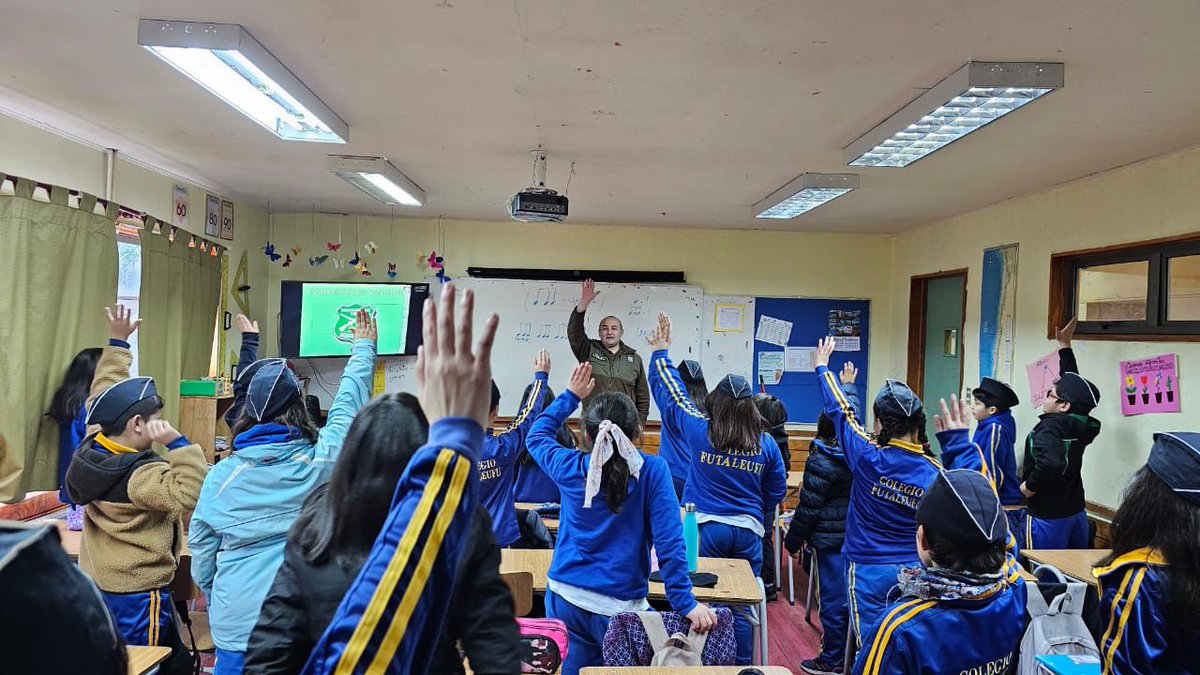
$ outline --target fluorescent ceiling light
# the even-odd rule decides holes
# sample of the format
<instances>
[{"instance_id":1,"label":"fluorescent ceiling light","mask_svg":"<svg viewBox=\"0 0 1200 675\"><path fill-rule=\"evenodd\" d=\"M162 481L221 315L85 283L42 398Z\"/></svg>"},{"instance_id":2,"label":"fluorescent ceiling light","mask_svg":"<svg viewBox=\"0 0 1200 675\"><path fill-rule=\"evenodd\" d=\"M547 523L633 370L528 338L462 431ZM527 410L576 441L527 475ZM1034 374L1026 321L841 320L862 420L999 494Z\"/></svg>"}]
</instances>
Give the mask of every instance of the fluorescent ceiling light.
<instances>
[{"instance_id":1,"label":"fluorescent ceiling light","mask_svg":"<svg viewBox=\"0 0 1200 675\"><path fill-rule=\"evenodd\" d=\"M904 167L1064 85L1064 66L1060 63L1025 63L970 62L845 148L843 161L852 166Z\"/></svg>"},{"instance_id":2,"label":"fluorescent ceiling light","mask_svg":"<svg viewBox=\"0 0 1200 675\"><path fill-rule=\"evenodd\" d=\"M347 143L350 127L240 25L141 19L138 30L139 44L283 140Z\"/></svg>"},{"instance_id":3,"label":"fluorescent ceiling light","mask_svg":"<svg viewBox=\"0 0 1200 675\"><path fill-rule=\"evenodd\" d=\"M859 176L855 174L830 174L804 173L754 205L753 210L754 217L764 219L789 219L794 218L842 196L859 187Z\"/></svg>"},{"instance_id":4,"label":"fluorescent ceiling light","mask_svg":"<svg viewBox=\"0 0 1200 675\"><path fill-rule=\"evenodd\" d=\"M385 158L345 156L334 155L329 157L329 170L370 196L388 205L422 206L426 199L426 192L401 172Z\"/></svg>"}]
</instances>

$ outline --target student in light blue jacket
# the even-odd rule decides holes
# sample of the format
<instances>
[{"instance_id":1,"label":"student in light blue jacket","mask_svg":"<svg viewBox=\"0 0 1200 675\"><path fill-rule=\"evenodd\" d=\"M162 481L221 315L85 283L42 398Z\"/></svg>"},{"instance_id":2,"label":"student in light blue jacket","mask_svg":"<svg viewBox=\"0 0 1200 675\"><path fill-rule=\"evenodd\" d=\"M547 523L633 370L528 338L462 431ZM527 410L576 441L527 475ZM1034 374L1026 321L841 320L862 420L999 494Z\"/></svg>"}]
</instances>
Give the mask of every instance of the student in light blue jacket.
<instances>
[{"instance_id":1,"label":"student in light blue jacket","mask_svg":"<svg viewBox=\"0 0 1200 675\"><path fill-rule=\"evenodd\" d=\"M193 578L208 598L211 630L217 653L214 675L240 675L247 645L265 597L282 562L288 532L310 492L329 478L355 413L370 399L376 351L376 325L368 312L360 311L353 331L354 345L325 426L319 432L306 411L298 380L281 358L260 365L249 384L243 415L235 425L234 456L214 466L205 481L191 524L189 536Z\"/></svg>"}]
</instances>

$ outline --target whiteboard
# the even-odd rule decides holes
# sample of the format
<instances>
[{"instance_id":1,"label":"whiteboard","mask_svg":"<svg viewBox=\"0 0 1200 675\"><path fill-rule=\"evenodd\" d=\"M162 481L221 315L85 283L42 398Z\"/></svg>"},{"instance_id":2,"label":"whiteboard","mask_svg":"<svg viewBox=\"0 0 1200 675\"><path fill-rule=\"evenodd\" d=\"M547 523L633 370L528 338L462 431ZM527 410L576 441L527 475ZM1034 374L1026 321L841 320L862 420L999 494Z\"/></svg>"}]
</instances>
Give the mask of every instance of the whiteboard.
<instances>
[{"instance_id":1,"label":"whiteboard","mask_svg":"<svg viewBox=\"0 0 1200 675\"><path fill-rule=\"evenodd\" d=\"M710 390L727 374L738 374L753 382L757 379L752 377L755 298L751 296L720 296L706 295L704 299L702 359L701 363L705 376L706 383ZM740 332L727 326L723 329L717 323L717 311L719 306L741 308L743 321Z\"/></svg>"},{"instance_id":2,"label":"whiteboard","mask_svg":"<svg viewBox=\"0 0 1200 675\"><path fill-rule=\"evenodd\" d=\"M500 325L493 353L493 376L502 393L501 415L514 415L524 389L533 379L533 360L539 350L550 349L552 364L550 386L557 394L562 392L570 372L577 362L567 340L567 324L581 296L581 282L474 279L455 279L455 285L462 291L473 289L476 299L475 321L478 326L490 312L500 315ZM595 338L600 321L609 314L620 318L625 329L624 342L639 353L647 364L651 353L646 339L656 324L658 311L666 312L673 321L674 343L670 352L675 359L698 358L701 351L701 313L703 294L700 287L685 285L621 284L596 283L599 295L589 308L585 322L588 335ZM650 419L660 419L652 401Z\"/></svg>"}]
</instances>

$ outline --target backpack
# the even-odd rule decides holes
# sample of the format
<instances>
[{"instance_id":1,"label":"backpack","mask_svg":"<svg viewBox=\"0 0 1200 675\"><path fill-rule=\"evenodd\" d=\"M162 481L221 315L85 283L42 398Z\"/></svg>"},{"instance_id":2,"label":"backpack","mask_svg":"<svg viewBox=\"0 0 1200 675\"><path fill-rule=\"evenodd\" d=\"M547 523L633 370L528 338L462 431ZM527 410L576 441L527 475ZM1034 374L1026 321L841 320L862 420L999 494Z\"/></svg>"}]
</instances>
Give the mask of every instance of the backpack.
<instances>
[{"instance_id":1,"label":"backpack","mask_svg":"<svg viewBox=\"0 0 1200 675\"><path fill-rule=\"evenodd\" d=\"M518 618L517 620L522 647L521 660L521 673L548 674L559 672L568 653L568 635L566 627L562 621L554 619L534 619Z\"/></svg>"},{"instance_id":2,"label":"backpack","mask_svg":"<svg viewBox=\"0 0 1200 675\"><path fill-rule=\"evenodd\" d=\"M684 665L733 666L736 659L736 641L733 630L733 613L728 607L713 608L718 617L717 626L705 636L696 636L690 632L690 621L680 614L672 612L620 613L612 617L604 637L602 648L605 667L631 667L656 665Z\"/></svg>"},{"instance_id":3,"label":"backpack","mask_svg":"<svg viewBox=\"0 0 1200 675\"><path fill-rule=\"evenodd\" d=\"M1037 675L1039 668L1036 657L1055 655L1082 655L1099 656L1099 650L1083 618L1084 604L1088 586L1082 582L1068 581L1061 572L1052 566L1042 565L1033 571L1039 582L1063 585L1066 589L1047 604L1040 588L1032 583L1028 588L1027 605L1030 621L1020 645L1020 655L1016 675Z\"/></svg>"}]
</instances>

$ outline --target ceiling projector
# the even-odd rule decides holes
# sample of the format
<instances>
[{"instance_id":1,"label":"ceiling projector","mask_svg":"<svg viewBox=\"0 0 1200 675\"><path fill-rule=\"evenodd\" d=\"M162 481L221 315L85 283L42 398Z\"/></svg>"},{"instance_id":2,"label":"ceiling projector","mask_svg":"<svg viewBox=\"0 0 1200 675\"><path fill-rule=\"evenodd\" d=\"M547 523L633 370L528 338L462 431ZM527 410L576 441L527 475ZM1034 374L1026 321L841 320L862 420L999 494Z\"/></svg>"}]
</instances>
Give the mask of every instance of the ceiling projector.
<instances>
[{"instance_id":1,"label":"ceiling projector","mask_svg":"<svg viewBox=\"0 0 1200 675\"><path fill-rule=\"evenodd\" d=\"M568 215L568 197L545 187L546 163L546 152L540 150L532 152L534 159L534 180L530 187L523 189L512 197L509 203L509 213L512 219L523 222L562 222Z\"/></svg>"}]
</instances>

